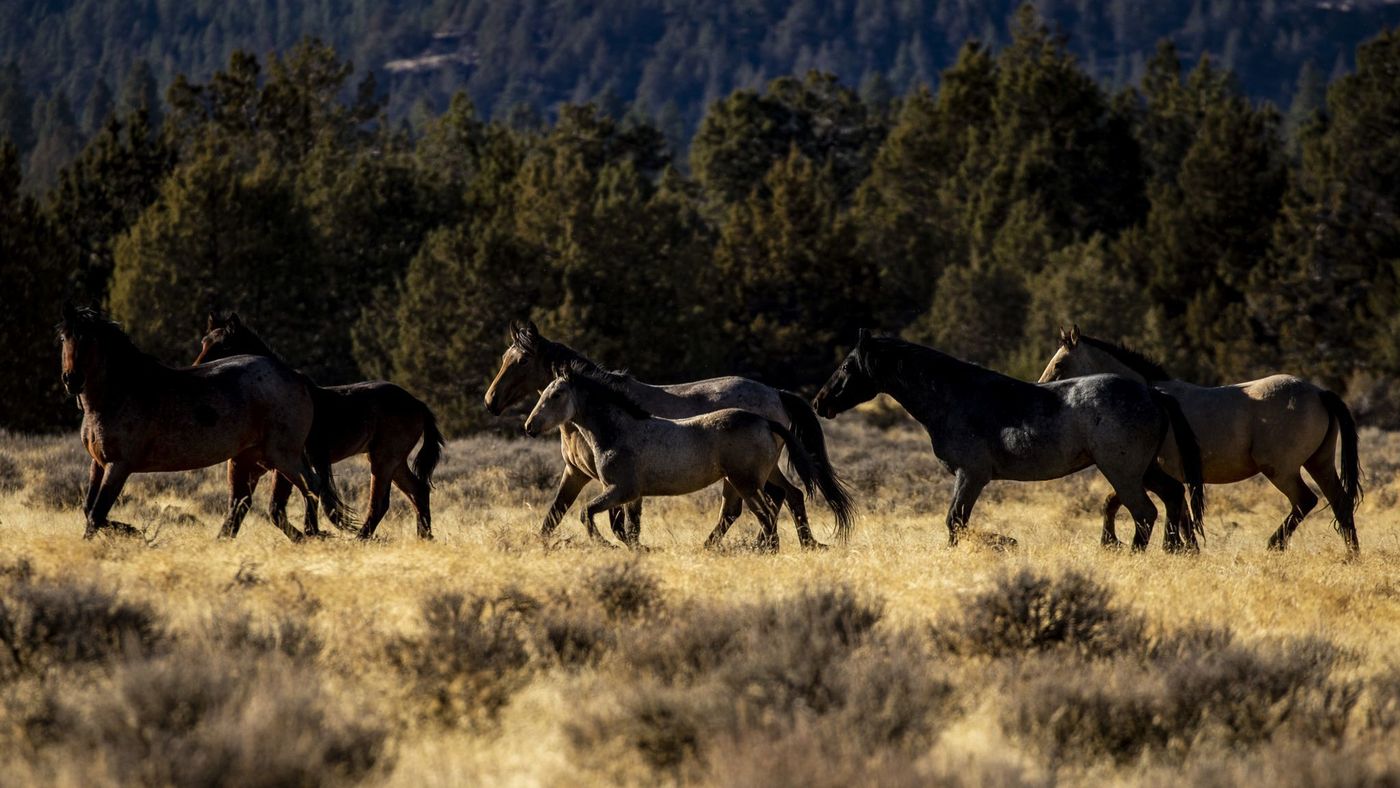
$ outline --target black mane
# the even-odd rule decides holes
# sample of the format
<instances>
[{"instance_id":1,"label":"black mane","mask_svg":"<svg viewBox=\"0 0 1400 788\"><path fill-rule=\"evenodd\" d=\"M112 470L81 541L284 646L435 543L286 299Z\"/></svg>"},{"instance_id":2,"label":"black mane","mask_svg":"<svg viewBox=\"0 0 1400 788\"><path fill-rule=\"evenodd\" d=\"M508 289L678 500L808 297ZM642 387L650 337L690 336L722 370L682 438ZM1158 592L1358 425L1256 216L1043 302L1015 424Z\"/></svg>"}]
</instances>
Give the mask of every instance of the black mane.
<instances>
[{"instance_id":1,"label":"black mane","mask_svg":"<svg viewBox=\"0 0 1400 788\"><path fill-rule=\"evenodd\" d=\"M609 377L607 372L602 373L590 362L575 360L566 365L566 379L583 395L585 408L599 404L617 409L636 419L649 419L652 414L632 398L625 390L620 382Z\"/></svg>"},{"instance_id":2,"label":"black mane","mask_svg":"<svg viewBox=\"0 0 1400 788\"><path fill-rule=\"evenodd\" d=\"M103 313L90 307L81 306L74 308L77 318L75 322L66 318L55 327L61 341L67 333L75 338L88 337L96 339L112 353L132 353L140 355L148 355L141 351L124 331L119 323Z\"/></svg>"},{"instance_id":3,"label":"black mane","mask_svg":"<svg viewBox=\"0 0 1400 788\"><path fill-rule=\"evenodd\" d=\"M624 370L612 370L602 366L565 344L548 340L536 331L532 331L523 326L516 326L512 333L512 340L515 345L525 356L537 358L549 368L576 367L582 372L612 384L620 384L630 379L630 375Z\"/></svg>"},{"instance_id":4,"label":"black mane","mask_svg":"<svg viewBox=\"0 0 1400 788\"><path fill-rule=\"evenodd\" d=\"M1144 354L1121 344L1086 336L1081 336L1079 341L1106 352L1150 382L1169 380L1173 377L1157 362Z\"/></svg>"},{"instance_id":5,"label":"black mane","mask_svg":"<svg viewBox=\"0 0 1400 788\"><path fill-rule=\"evenodd\" d=\"M240 321L236 326L223 326L225 341L238 352L234 354L244 354L270 357L280 361L284 361L251 327Z\"/></svg>"}]
</instances>

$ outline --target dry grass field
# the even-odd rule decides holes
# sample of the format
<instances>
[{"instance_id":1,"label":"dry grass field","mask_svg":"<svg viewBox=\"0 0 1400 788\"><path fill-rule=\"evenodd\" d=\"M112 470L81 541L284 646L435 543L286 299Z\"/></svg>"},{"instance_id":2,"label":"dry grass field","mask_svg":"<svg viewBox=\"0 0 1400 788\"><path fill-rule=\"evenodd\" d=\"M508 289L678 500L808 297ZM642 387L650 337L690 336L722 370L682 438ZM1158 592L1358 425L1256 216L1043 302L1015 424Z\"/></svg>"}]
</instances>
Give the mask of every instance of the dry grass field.
<instances>
[{"instance_id":1,"label":"dry grass field","mask_svg":"<svg viewBox=\"0 0 1400 788\"><path fill-rule=\"evenodd\" d=\"M1108 487L1093 471L1043 485L993 484L979 505L972 528L1016 536L1020 550L1003 554L971 544L949 551L942 521L951 486L915 425L867 411L828 425L835 463L857 490L862 518L849 548L801 553L785 513L779 556L746 551L756 526L745 514L722 555L698 548L718 512L718 491L647 503L641 556L589 546L573 512L548 550L534 538L559 468L557 441L482 437L452 443L437 477L434 543L415 539L410 506L397 493L376 542L339 538L292 546L265 519L267 484L236 542L214 541L225 503L221 470L135 478L113 516L147 530L147 539L80 539L85 459L76 438L0 437L0 783L65 785L558 784L886 785L1171 784L1359 785L1400 783L1400 436L1367 431L1361 443L1369 494L1358 516L1363 556L1349 563L1325 511L1306 521L1288 554L1266 554L1263 543L1284 515L1284 498L1261 481L1208 489L1207 543L1199 557L1167 556L1155 545L1142 556L1099 549L1097 505ZM363 462L338 466L340 485L363 498L367 475ZM831 518L813 506L820 536Z\"/></svg>"}]
</instances>

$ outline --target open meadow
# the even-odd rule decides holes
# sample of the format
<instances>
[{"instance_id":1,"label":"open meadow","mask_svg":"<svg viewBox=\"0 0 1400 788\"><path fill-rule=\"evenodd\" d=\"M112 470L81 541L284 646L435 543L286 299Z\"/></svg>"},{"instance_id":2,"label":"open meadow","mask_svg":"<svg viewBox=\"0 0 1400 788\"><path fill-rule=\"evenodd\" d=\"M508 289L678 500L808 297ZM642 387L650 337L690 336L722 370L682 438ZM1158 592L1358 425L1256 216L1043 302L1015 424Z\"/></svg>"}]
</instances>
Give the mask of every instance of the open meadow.
<instances>
[{"instance_id":1,"label":"open meadow","mask_svg":"<svg viewBox=\"0 0 1400 788\"><path fill-rule=\"evenodd\" d=\"M849 547L800 552L785 510L780 555L752 552L756 521L746 512L718 554L699 548L719 512L719 491L646 502L640 555L588 545L574 509L548 549L535 536L561 467L557 439L474 438L451 442L434 481L434 542L417 540L411 508L398 492L372 544L338 537L294 546L268 522L266 480L236 541L214 541L227 502L223 469L133 477L112 516L147 531L145 540L107 536L84 542L80 506L87 462L77 438L0 435L0 768L12 784L458 785L462 784L1009 785L1054 783L1348 785L1400 783L1400 435L1364 429L1360 446L1368 494L1357 515L1362 556L1349 562L1325 509L1305 521L1287 554L1267 553L1263 545L1286 513L1286 500L1262 480L1208 489L1207 539L1199 556L1164 555L1160 527L1147 554L1100 549L1098 506L1109 487L1093 470L1045 484L992 483L974 513L971 530L1015 536L1020 549L1002 553L969 542L950 551L943 519L952 486L917 424L872 407L825 424L835 466L853 486L861 516ZM361 459L336 466L341 489L363 509L368 470ZM811 505L818 537L830 540L830 513Z\"/></svg>"}]
</instances>

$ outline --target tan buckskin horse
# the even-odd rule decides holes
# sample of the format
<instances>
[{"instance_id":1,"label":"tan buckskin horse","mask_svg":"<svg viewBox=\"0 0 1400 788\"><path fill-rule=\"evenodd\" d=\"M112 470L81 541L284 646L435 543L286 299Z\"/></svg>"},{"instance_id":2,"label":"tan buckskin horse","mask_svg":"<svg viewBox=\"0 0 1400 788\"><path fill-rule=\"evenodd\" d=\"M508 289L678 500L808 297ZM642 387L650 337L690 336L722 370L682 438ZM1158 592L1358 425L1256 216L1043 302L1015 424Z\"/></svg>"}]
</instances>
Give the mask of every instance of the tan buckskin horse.
<instances>
[{"instance_id":1,"label":"tan buckskin horse","mask_svg":"<svg viewBox=\"0 0 1400 788\"><path fill-rule=\"evenodd\" d=\"M674 420L655 417L632 399L621 384L595 371L582 361L575 361L558 369L558 377L546 387L525 423L525 433L535 436L570 424L580 432L593 453L591 465L604 489L585 506L584 515L590 526L597 513L620 508L645 496L673 496L694 493L723 479L723 506L718 524L704 544L707 549L716 548L746 503L761 524L760 550L778 550L777 508L763 491L775 474L785 445L791 463L809 495L813 488L831 485L818 485L818 477L830 471L817 465L787 427L765 416L738 409L723 409L688 418Z\"/></svg>"},{"instance_id":2,"label":"tan buckskin horse","mask_svg":"<svg viewBox=\"0 0 1400 788\"><path fill-rule=\"evenodd\" d=\"M1348 407L1337 394L1294 376L1280 374L1226 386L1200 386L1172 378L1160 365L1126 347L1084 335L1075 326L1069 331L1060 330L1059 345L1039 380L1043 382L1103 373L1117 374L1148 384L1176 398L1200 443L1204 481L1213 484L1230 484L1262 474L1289 499L1293 507L1268 543L1270 549L1285 550L1294 531L1319 500L1302 478L1300 471L1305 467L1331 505L1339 531L1350 555L1360 551L1353 515L1362 495L1356 426ZM1103 542L1117 543L1113 521L1121 502L1115 492L1105 500ZM1339 474L1333 462L1339 441L1341 450Z\"/></svg>"},{"instance_id":3,"label":"tan buckskin horse","mask_svg":"<svg viewBox=\"0 0 1400 788\"><path fill-rule=\"evenodd\" d=\"M135 529L107 518L128 477L133 473L195 470L229 460L230 509L218 536L234 538L250 505L254 480L267 469L283 475L305 494L316 495L329 512L339 514L342 506L326 469L314 468L305 448L315 414L309 380L273 358L241 356L199 367L173 368L140 351L118 325L96 311L66 304L59 329L63 385L69 394L77 397L85 414L80 435L92 459L84 509L87 539L107 528L129 533ZM272 522L295 542L303 535L288 523L285 510L272 507Z\"/></svg>"}]
</instances>

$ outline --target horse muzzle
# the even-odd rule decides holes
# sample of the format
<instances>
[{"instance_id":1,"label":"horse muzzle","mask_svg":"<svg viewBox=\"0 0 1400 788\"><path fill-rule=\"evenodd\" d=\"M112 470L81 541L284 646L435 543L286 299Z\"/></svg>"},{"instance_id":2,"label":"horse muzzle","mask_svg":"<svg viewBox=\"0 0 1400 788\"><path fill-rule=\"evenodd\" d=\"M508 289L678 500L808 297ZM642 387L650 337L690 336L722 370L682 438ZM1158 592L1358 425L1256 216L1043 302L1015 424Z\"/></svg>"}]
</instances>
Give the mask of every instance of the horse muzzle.
<instances>
[{"instance_id":1,"label":"horse muzzle","mask_svg":"<svg viewBox=\"0 0 1400 788\"><path fill-rule=\"evenodd\" d=\"M61 375L62 382L66 393L70 396L76 396L81 392L84 381L81 373L71 372L66 372Z\"/></svg>"}]
</instances>

